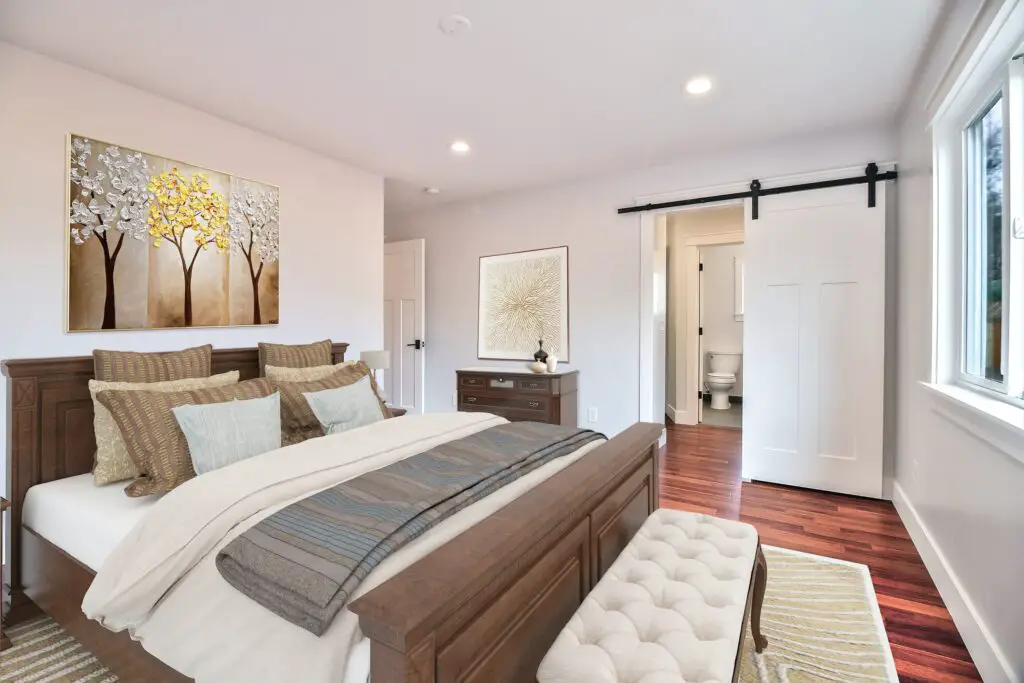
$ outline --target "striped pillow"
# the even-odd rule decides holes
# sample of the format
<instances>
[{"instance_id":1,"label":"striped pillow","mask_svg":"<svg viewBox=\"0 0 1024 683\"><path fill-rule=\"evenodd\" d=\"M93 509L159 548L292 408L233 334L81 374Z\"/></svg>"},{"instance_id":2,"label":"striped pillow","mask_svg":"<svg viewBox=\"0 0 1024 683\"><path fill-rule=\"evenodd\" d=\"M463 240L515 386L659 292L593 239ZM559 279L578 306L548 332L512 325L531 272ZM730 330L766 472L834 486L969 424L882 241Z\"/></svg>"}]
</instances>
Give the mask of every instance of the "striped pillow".
<instances>
[{"instance_id":1,"label":"striped pillow","mask_svg":"<svg viewBox=\"0 0 1024 683\"><path fill-rule=\"evenodd\" d=\"M158 352L144 353L120 351L94 350L94 379L101 381L124 382L148 382L167 381L211 376L213 346L208 344L173 352Z\"/></svg>"},{"instance_id":2,"label":"striped pillow","mask_svg":"<svg viewBox=\"0 0 1024 683\"><path fill-rule=\"evenodd\" d=\"M110 390L169 392L176 392L214 387L237 383L240 377L237 370L208 377L144 383L89 381L88 385L94 408L94 429L97 446L93 468L94 484L103 485L137 477L139 473L129 455L117 424L108 410L96 398L100 392Z\"/></svg>"},{"instance_id":3,"label":"striped pillow","mask_svg":"<svg viewBox=\"0 0 1024 683\"><path fill-rule=\"evenodd\" d=\"M357 361L345 361L337 364L297 368L287 367L279 367L269 364L265 367L265 376L272 381L302 382L323 379L346 367L354 365Z\"/></svg>"},{"instance_id":4,"label":"striped pillow","mask_svg":"<svg viewBox=\"0 0 1024 683\"><path fill-rule=\"evenodd\" d=\"M280 367L301 368L329 365L333 364L333 346L330 338L322 341L301 345L292 345L265 343L259 343L259 361L260 375L263 376L267 365Z\"/></svg>"},{"instance_id":5,"label":"striped pillow","mask_svg":"<svg viewBox=\"0 0 1024 683\"><path fill-rule=\"evenodd\" d=\"M200 405L264 397L274 393L271 384L267 379L254 379L227 386L167 393L142 391L109 390L98 393L97 398L111 413L120 430L129 454L141 474L124 489L129 497L139 497L169 491L195 476L187 441L174 416L173 409L183 405Z\"/></svg>"},{"instance_id":6,"label":"striped pillow","mask_svg":"<svg viewBox=\"0 0 1024 683\"><path fill-rule=\"evenodd\" d=\"M389 413L383 402L379 400L379 391L370 369L364 362L358 361L322 379L304 382L291 382L272 380L275 389L281 393L281 411L282 445L290 445L324 435L324 429L305 397L304 393L311 393L348 386L368 376L384 417L389 417Z\"/></svg>"}]
</instances>

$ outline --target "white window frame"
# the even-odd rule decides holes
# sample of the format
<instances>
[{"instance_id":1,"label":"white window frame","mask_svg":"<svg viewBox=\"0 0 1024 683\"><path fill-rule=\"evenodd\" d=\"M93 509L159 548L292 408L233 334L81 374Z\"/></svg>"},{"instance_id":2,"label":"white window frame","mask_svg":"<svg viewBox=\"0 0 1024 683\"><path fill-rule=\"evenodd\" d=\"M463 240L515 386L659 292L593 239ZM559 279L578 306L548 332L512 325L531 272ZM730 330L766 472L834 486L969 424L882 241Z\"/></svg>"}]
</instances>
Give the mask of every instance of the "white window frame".
<instances>
[{"instance_id":1,"label":"white window frame","mask_svg":"<svg viewBox=\"0 0 1024 683\"><path fill-rule=\"evenodd\" d=\"M973 79L973 87L961 92L957 102L939 114L934 123L936 172L935 193L938 232L936 238L936 349L935 382L961 388L1024 409L1024 303L1018 293L1024 292L1024 239L1012 238L1015 230L1024 237L1024 181L1017 180L1024 177L1024 59L1010 60L1009 56L991 69L987 78ZM1003 357L1004 382L998 382L966 372L967 325L968 289L966 285L969 228L967 196L968 184L977 180L968 176L966 162L970 145L968 130L1001 95L1004 130L1003 163L1004 200L1003 213L1003 318L1001 346ZM1021 186L1014 191L1014 182Z\"/></svg>"},{"instance_id":2,"label":"white window frame","mask_svg":"<svg viewBox=\"0 0 1024 683\"><path fill-rule=\"evenodd\" d=\"M984 296L985 286L981 274L984 270L978 262L971 268L967 262L973 258L981 262L984 252L979 245L972 249L972 242L982 242L986 237L980 207L985 203L984 174L972 175L973 164L968 163L974 155L977 142L971 138L975 128L998 100L1006 132L1010 129L1009 106L1011 98L1008 77L1004 77L962 128L961 183L961 231L960 241L961 327L960 342L957 347L959 383L967 387L977 387L999 395L1014 396L1008 389L1009 374L1007 364L1009 353L1007 289L1004 282L1000 347L1002 355L1000 365L1004 372L1004 380L999 382L967 372L967 351L970 346L982 347L977 352L984 353L984 338L978 326L969 320L969 311L985 308ZM1009 134L1004 134L1002 167L1004 188L1002 214L1003 264L1004 276L1010 272L1008 234L1007 225L1010 219L1011 173L1009 161ZM971 210L967 197L973 193L978 196L975 211ZM972 289L966 284L973 273L977 279Z\"/></svg>"}]
</instances>

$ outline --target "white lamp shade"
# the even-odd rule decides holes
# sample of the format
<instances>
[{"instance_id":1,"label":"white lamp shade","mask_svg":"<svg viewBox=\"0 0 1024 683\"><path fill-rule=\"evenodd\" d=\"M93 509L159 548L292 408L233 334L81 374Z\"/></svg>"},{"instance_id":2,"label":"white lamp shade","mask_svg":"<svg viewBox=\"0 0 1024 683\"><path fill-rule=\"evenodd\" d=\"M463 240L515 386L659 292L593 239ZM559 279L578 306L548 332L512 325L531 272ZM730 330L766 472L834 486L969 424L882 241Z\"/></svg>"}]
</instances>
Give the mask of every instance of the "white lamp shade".
<instances>
[{"instance_id":1,"label":"white lamp shade","mask_svg":"<svg viewBox=\"0 0 1024 683\"><path fill-rule=\"evenodd\" d=\"M366 363L369 368L374 370L381 369L389 369L390 365L390 352L386 350L371 350L360 352L360 360Z\"/></svg>"}]
</instances>

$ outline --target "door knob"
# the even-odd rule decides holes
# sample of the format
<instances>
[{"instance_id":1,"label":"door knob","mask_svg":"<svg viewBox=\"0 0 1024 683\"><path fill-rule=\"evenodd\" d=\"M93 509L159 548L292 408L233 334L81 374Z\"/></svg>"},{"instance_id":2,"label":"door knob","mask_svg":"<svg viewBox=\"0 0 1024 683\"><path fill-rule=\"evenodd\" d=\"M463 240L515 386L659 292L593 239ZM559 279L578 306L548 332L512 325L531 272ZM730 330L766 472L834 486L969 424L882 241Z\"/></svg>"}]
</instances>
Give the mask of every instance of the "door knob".
<instances>
[{"instance_id":1,"label":"door knob","mask_svg":"<svg viewBox=\"0 0 1024 683\"><path fill-rule=\"evenodd\" d=\"M407 347L414 347L417 351L425 347L425 341L419 339L415 339L414 343L406 344Z\"/></svg>"}]
</instances>

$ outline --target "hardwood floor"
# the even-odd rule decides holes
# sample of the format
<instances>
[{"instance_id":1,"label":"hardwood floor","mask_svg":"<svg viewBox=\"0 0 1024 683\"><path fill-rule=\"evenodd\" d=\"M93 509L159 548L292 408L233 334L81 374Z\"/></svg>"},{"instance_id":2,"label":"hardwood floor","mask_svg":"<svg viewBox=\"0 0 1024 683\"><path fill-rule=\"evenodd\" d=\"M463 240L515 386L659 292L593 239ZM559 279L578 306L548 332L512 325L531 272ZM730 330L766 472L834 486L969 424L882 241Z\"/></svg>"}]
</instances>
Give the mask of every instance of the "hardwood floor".
<instances>
[{"instance_id":1,"label":"hardwood floor","mask_svg":"<svg viewBox=\"0 0 1024 683\"><path fill-rule=\"evenodd\" d=\"M744 521L756 526L765 544L863 563L869 566L901 682L924 681L950 683L981 680L966 648L893 505L885 502L769 484L740 482L740 430L721 427L669 425L667 446L662 453L660 490L662 506L700 512Z\"/></svg>"}]
</instances>

